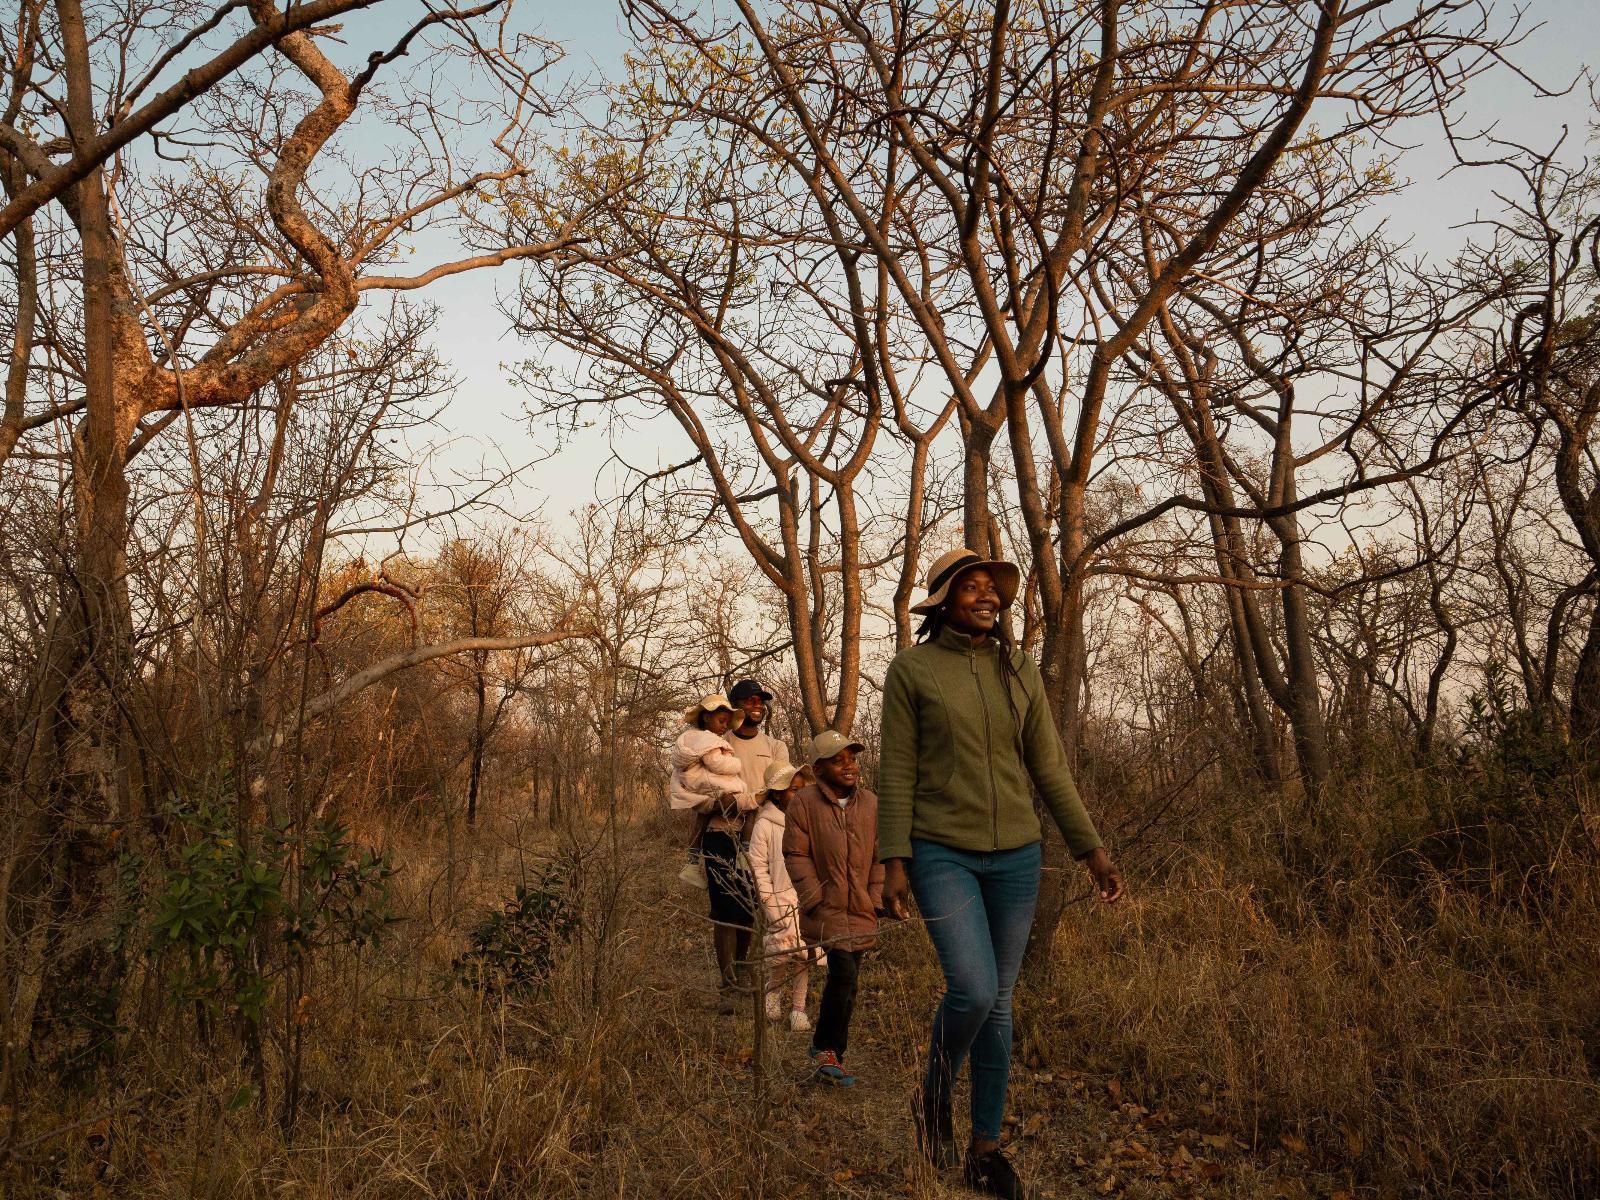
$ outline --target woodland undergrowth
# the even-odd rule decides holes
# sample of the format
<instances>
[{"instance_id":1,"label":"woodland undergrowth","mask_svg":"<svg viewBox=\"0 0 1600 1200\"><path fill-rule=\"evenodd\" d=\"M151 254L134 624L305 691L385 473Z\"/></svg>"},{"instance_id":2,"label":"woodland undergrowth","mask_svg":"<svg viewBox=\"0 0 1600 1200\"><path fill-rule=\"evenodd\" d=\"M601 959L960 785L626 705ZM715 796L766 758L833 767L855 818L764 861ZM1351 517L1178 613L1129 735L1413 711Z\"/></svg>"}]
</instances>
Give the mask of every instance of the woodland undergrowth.
<instances>
[{"instance_id":1,"label":"woodland undergrowth","mask_svg":"<svg viewBox=\"0 0 1600 1200\"><path fill-rule=\"evenodd\" d=\"M344 833L387 890L376 942L332 941L315 951L296 996L286 976L264 979L262 1069L247 1070L235 1021L158 988L159 1019L121 1030L114 1051L85 1077L36 1069L9 1124L6 1196L344 1197L957 1195L915 1163L905 1111L938 978L925 938L914 927L890 931L868 973L858 1022L863 1088L823 1095L805 1085L796 1036L712 1016L705 928L693 894L674 882L681 832L662 814L614 824L579 820L560 832L503 814L469 835L368 813ZM1473 764L1348 777L1308 815L1302 798L1268 802L1219 786L1127 848L1132 896L1116 909L1070 903L1049 962L1022 989L1013 1135L1024 1168L1045 1195L1591 1196L1600 1191L1600 965L1600 898L1587 786L1561 764L1541 776L1515 734ZM130 940L132 974L154 989L163 959ZM284 1106L289 1038L301 1039L293 1116ZM163 928L144 912L140 935L158 942Z\"/></svg>"}]
</instances>

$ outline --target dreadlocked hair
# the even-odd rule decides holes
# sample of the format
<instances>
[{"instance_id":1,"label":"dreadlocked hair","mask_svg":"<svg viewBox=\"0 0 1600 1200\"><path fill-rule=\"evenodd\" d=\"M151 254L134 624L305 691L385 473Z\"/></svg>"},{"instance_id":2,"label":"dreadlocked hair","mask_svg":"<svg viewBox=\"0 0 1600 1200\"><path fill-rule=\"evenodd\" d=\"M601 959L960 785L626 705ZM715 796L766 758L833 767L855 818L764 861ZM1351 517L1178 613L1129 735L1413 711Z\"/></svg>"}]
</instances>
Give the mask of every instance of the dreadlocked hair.
<instances>
[{"instance_id":1,"label":"dreadlocked hair","mask_svg":"<svg viewBox=\"0 0 1600 1200\"><path fill-rule=\"evenodd\" d=\"M1018 753L1022 754L1023 721L1015 699L1018 691L1026 698L1027 690L1017 665L1022 653L1016 645L1004 621L997 623L995 628L989 635L997 644L1008 706L1013 717ZM942 606L925 616L915 635L918 644L935 640L946 625L946 609Z\"/></svg>"}]
</instances>

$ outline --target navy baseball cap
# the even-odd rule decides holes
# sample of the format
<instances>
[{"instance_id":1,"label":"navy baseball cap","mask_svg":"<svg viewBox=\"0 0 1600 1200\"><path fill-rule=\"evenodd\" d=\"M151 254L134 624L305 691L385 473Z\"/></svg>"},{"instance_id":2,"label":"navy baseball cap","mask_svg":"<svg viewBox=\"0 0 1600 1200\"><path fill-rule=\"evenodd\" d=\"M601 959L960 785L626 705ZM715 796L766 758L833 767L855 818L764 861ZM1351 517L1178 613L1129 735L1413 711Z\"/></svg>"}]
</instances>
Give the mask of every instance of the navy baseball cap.
<instances>
[{"instance_id":1,"label":"navy baseball cap","mask_svg":"<svg viewBox=\"0 0 1600 1200\"><path fill-rule=\"evenodd\" d=\"M769 702L773 699L773 695L754 680L746 679L736 683L728 693L728 699L736 706L740 705L746 698L759 695L764 702Z\"/></svg>"}]
</instances>

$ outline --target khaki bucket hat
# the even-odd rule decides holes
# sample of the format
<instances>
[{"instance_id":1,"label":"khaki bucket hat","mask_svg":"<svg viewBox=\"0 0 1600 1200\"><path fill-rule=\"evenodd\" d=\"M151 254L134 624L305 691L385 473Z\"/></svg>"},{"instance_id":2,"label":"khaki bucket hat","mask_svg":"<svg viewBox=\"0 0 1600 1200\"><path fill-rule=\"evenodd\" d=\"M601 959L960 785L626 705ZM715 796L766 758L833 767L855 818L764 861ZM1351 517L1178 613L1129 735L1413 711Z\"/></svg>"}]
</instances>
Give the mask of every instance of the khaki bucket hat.
<instances>
[{"instance_id":1,"label":"khaki bucket hat","mask_svg":"<svg viewBox=\"0 0 1600 1200\"><path fill-rule=\"evenodd\" d=\"M785 762L775 762L768 765L764 775L763 784L764 790L781 792L787 788L798 771L798 767Z\"/></svg>"},{"instance_id":2,"label":"khaki bucket hat","mask_svg":"<svg viewBox=\"0 0 1600 1200\"><path fill-rule=\"evenodd\" d=\"M687 708L683 714L685 724L692 726L697 724L701 713L725 709L733 714L733 721L730 730L738 728L744 718L743 711L732 704L725 695L718 693L705 695L698 703Z\"/></svg>"},{"instance_id":3,"label":"khaki bucket hat","mask_svg":"<svg viewBox=\"0 0 1600 1200\"><path fill-rule=\"evenodd\" d=\"M929 593L927 597L910 608L913 613L929 613L938 609L946 600L950 587L958 576L968 570L981 567L989 571L994 580L1004 607L1009 607L1016 597L1020 584L1020 571L1016 565L1002 560L986 559L976 551L963 547L940 556L928 569L925 585Z\"/></svg>"}]
</instances>

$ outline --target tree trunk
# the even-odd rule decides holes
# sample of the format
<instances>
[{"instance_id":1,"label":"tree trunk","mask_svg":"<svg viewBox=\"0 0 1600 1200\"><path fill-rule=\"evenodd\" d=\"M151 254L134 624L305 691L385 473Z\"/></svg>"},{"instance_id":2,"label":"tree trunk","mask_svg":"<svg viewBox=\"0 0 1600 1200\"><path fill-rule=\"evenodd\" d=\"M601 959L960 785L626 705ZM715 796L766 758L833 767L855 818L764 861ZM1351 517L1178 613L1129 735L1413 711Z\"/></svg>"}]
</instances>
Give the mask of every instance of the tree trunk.
<instances>
[{"instance_id":1,"label":"tree trunk","mask_svg":"<svg viewBox=\"0 0 1600 1200\"><path fill-rule=\"evenodd\" d=\"M59 877L50 890L59 898L60 916L40 1000L47 1013L62 981L110 993L119 988L123 964L108 948L114 829L120 832L133 816L124 721L116 700L127 683L133 627L124 564L129 495L124 465L129 430L118 409L111 275L115 248L103 171L95 169L77 186L75 206L82 253L85 417L72 438L74 534L73 570L64 585L62 635L53 652L52 738L63 776L52 837L59 840L60 853L48 855L59 867ZM86 25L79 0L57 0L68 89L67 128L76 147L93 139L96 123Z\"/></svg>"},{"instance_id":2,"label":"tree trunk","mask_svg":"<svg viewBox=\"0 0 1600 1200\"><path fill-rule=\"evenodd\" d=\"M1281 542L1280 575L1287 585L1281 590L1287 654L1288 709L1307 802L1316 801L1331 775L1331 757L1326 726L1321 709L1321 696L1310 633L1298 523L1291 516L1271 523Z\"/></svg>"},{"instance_id":3,"label":"tree trunk","mask_svg":"<svg viewBox=\"0 0 1600 1200\"><path fill-rule=\"evenodd\" d=\"M476 711L473 730L466 815L466 822L469 827L475 824L483 768L485 737L486 683L481 667L475 674Z\"/></svg>"},{"instance_id":4,"label":"tree trunk","mask_svg":"<svg viewBox=\"0 0 1600 1200\"><path fill-rule=\"evenodd\" d=\"M1047 698L1071 769L1077 772L1082 744L1081 702L1087 666L1087 648L1083 621L1084 571L1071 569L1085 543L1084 490L1076 486L1062 490L1061 561L1063 565L1059 611L1044 613L1044 634L1040 649L1040 666ZM1031 979L1046 963L1064 907L1074 864L1050 814L1036 799L1035 804L1043 831L1043 870L1034 920L1023 962Z\"/></svg>"},{"instance_id":5,"label":"tree trunk","mask_svg":"<svg viewBox=\"0 0 1600 1200\"><path fill-rule=\"evenodd\" d=\"M998 548L990 546L992 523L989 500L990 468L994 438L999 426L973 422L964 413L960 421L963 443L963 544L983 554L994 554Z\"/></svg>"},{"instance_id":6,"label":"tree trunk","mask_svg":"<svg viewBox=\"0 0 1600 1200\"><path fill-rule=\"evenodd\" d=\"M1600 603L1596 603L1591 613L1589 628L1578 659L1570 696L1569 720L1570 736L1580 752L1589 757L1600 745L1600 697Z\"/></svg>"}]
</instances>

